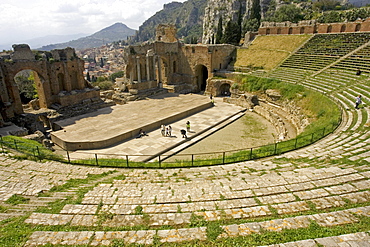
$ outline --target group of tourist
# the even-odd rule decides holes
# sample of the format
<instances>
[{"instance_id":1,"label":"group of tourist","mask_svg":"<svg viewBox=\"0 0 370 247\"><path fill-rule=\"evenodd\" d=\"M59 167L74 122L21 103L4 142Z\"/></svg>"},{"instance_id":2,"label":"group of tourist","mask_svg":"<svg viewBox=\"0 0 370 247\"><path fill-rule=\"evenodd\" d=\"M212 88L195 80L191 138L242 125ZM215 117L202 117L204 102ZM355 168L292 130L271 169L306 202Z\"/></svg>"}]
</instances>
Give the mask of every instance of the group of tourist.
<instances>
[{"instance_id":1,"label":"group of tourist","mask_svg":"<svg viewBox=\"0 0 370 247\"><path fill-rule=\"evenodd\" d=\"M172 135L172 129L171 125L169 125L167 126L162 124L160 128L161 134L163 136L167 136L171 137ZM190 123L188 120L186 123L186 131L185 129L181 129L180 132L182 136L182 138L185 138L186 140L187 136L186 133L190 131Z\"/></svg>"},{"instance_id":2,"label":"group of tourist","mask_svg":"<svg viewBox=\"0 0 370 247\"><path fill-rule=\"evenodd\" d=\"M161 125L161 132L162 136L172 136L172 129L171 125L165 126L166 125Z\"/></svg>"}]
</instances>

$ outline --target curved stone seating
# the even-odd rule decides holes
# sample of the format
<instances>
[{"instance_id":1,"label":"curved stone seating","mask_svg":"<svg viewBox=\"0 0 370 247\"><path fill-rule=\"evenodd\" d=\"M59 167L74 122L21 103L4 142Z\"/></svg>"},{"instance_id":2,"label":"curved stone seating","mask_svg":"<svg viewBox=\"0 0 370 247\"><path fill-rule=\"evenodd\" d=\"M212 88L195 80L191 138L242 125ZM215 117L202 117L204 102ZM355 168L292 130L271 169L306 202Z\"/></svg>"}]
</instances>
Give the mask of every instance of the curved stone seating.
<instances>
[{"instance_id":1,"label":"curved stone seating","mask_svg":"<svg viewBox=\"0 0 370 247\"><path fill-rule=\"evenodd\" d=\"M370 135L365 127L370 115L368 108L358 110L354 109L354 97L358 94L364 95L364 101L367 105L370 88L366 79L356 76L355 71L330 67L315 75L311 71L298 68L280 67L269 75L293 83L299 83L329 95L343 108L343 121L335 132L310 146L275 157L220 166L185 169L152 170L148 169L121 170L116 174L126 178L103 181L88 190L78 204L67 203L56 213L43 213L36 211L27 218L24 223L31 227L51 229L55 226L55 231L34 231L30 236L25 246L35 246L45 244L59 244L100 246L112 244L115 239L125 244L153 244L209 240L208 233L211 223L217 223L223 231L217 237L218 242L225 238L238 237L269 232L279 233L287 229L291 230L310 227L311 222L325 228L353 225L370 216L370 169L368 165L370 161ZM360 229L360 232L323 238L317 237L290 243L277 243L270 246L315 246L343 242L348 244L368 246L369 233ZM324 57L326 51L336 56L342 56L363 44L370 34L335 34L329 36L341 40L333 49L319 48ZM20 165L14 160L1 156L7 163L0 170L6 174L4 181L9 183L14 180L19 181L27 176L26 161ZM44 175L50 179L54 176L58 178L57 163L48 171L48 164L30 162L40 177ZM69 167L70 178L89 171L90 168L60 165L62 169ZM312 44L300 53L316 52L319 46ZM317 43L326 42L324 34L317 37ZM70 229L83 229L76 232ZM102 169L92 170L99 173Z\"/></svg>"}]
</instances>

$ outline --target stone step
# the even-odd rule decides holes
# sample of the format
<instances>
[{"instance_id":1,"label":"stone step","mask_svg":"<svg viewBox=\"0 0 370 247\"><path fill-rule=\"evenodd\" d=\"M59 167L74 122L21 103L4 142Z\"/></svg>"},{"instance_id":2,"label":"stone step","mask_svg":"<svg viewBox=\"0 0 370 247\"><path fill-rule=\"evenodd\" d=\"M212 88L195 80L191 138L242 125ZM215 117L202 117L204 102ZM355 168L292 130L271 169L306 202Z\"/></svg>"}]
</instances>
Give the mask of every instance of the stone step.
<instances>
[{"instance_id":1,"label":"stone step","mask_svg":"<svg viewBox=\"0 0 370 247\"><path fill-rule=\"evenodd\" d=\"M114 239L122 240L126 244L153 244L155 234L161 243L172 242L179 242L199 240L207 240L207 227L196 227L194 228L188 228L161 230L122 231L109 232L101 231L83 231L55 232L37 231L32 234L24 246L35 246L41 243L41 239L43 244L64 244L75 245L79 244L96 246L104 244L107 245L112 244ZM259 222L229 225L224 225L220 227L225 231L216 238L221 239L230 237L243 236L259 233L264 231L273 232L278 232L284 229L289 229L306 228L314 221L321 226L328 227L349 224L359 222L357 217L362 216L370 217L370 207L363 207L346 210L303 216L299 216Z\"/></svg>"}]
</instances>

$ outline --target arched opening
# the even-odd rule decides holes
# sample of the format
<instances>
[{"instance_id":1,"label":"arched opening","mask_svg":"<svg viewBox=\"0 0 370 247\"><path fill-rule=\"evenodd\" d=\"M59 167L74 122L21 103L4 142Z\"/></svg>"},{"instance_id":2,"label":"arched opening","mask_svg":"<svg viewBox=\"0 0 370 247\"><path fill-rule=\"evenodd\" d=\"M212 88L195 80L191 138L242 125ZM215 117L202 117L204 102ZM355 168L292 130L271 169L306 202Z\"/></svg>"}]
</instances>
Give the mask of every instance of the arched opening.
<instances>
[{"instance_id":1,"label":"arched opening","mask_svg":"<svg viewBox=\"0 0 370 247\"><path fill-rule=\"evenodd\" d=\"M357 24L355 28L355 32L357 32L361 30L361 24Z\"/></svg>"},{"instance_id":2,"label":"arched opening","mask_svg":"<svg viewBox=\"0 0 370 247\"><path fill-rule=\"evenodd\" d=\"M229 96L231 95L230 88L230 84L226 83L225 83L221 85L219 91L220 95L219 93L219 96Z\"/></svg>"},{"instance_id":3,"label":"arched opening","mask_svg":"<svg viewBox=\"0 0 370 247\"><path fill-rule=\"evenodd\" d=\"M266 30L266 35L269 35L270 33L270 29L268 27Z\"/></svg>"},{"instance_id":4,"label":"arched opening","mask_svg":"<svg viewBox=\"0 0 370 247\"><path fill-rule=\"evenodd\" d=\"M281 34L281 28L278 28L277 30L277 34Z\"/></svg>"},{"instance_id":5,"label":"arched opening","mask_svg":"<svg viewBox=\"0 0 370 247\"><path fill-rule=\"evenodd\" d=\"M291 26L288 31L288 34L292 34L293 32L293 28Z\"/></svg>"},{"instance_id":6,"label":"arched opening","mask_svg":"<svg viewBox=\"0 0 370 247\"><path fill-rule=\"evenodd\" d=\"M305 29L306 28L302 27L300 29L300 34L304 34L305 33Z\"/></svg>"},{"instance_id":7,"label":"arched opening","mask_svg":"<svg viewBox=\"0 0 370 247\"><path fill-rule=\"evenodd\" d=\"M346 25L342 25L341 28L340 32L345 32L346 30Z\"/></svg>"},{"instance_id":8,"label":"arched opening","mask_svg":"<svg viewBox=\"0 0 370 247\"><path fill-rule=\"evenodd\" d=\"M201 90L201 92L206 90L208 75L208 70L206 66L202 65L197 65L195 69L196 77L197 81L197 85L200 92Z\"/></svg>"},{"instance_id":9,"label":"arched opening","mask_svg":"<svg viewBox=\"0 0 370 247\"><path fill-rule=\"evenodd\" d=\"M20 96L21 102L23 106L23 108L28 108L28 104L31 103L29 102L38 98L37 85L38 84L40 84L40 80L38 74L34 71L29 69L25 69L20 71L14 76L14 80L17 85Z\"/></svg>"},{"instance_id":10,"label":"arched opening","mask_svg":"<svg viewBox=\"0 0 370 247\"><path fill-rule=\"evenodd\" d=\"M327 33L331 33L332 29L332 26L330 24L327 28Z\"/></svg>"}]
</instances>

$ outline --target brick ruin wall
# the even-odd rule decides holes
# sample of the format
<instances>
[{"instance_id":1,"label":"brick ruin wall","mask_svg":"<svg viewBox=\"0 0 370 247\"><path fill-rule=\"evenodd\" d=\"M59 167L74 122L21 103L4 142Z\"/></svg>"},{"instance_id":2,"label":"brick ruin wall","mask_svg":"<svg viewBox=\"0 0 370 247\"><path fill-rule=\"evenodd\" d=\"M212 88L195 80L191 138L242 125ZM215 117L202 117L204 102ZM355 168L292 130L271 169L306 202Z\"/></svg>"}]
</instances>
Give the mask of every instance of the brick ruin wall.
<instances>
[{"instance_id":1,"label":"brick ruin wall","mask_svg":"<svg viewBox=\"0 0 370 247\"><path fill-rule=\"evenodd\" d=\"M336 23L318 23L315 21L310 20L308 21L301 21L297 23L285 22L276 23L274 22L262 22L258 32L259 35L277 35L281 34L285 35L292 34L313 34L317 33L321 34L332 33L360 32L370 32L370 17L365 20L359 20L354 22Z\"/></svg>"}]
</instances>

